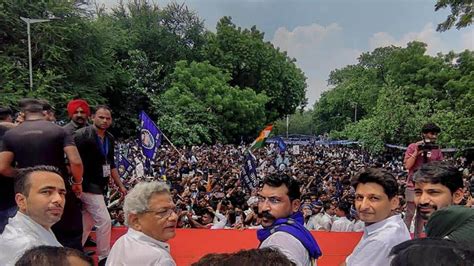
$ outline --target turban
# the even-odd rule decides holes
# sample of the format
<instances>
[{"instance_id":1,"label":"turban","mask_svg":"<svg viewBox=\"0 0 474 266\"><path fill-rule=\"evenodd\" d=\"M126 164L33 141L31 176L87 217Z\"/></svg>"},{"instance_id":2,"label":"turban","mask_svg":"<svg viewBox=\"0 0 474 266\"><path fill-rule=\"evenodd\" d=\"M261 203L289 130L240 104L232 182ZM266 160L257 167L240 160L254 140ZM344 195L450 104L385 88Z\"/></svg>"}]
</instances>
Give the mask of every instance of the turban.
<instances>
[{"instance_id":1,"label":"turban","mask_svg":"<svg viewBox=\"0 0 474 266\"><path fill-rule=\"evenodd\" d=\"M88 116L90 116L90 109L88 104L85 100L81 99L74 99L76 100L71 100L67 105L67 109L69 117L72 117L75 111L80 107L83 109L84 113Z\"/></svg>"}]
</instances>

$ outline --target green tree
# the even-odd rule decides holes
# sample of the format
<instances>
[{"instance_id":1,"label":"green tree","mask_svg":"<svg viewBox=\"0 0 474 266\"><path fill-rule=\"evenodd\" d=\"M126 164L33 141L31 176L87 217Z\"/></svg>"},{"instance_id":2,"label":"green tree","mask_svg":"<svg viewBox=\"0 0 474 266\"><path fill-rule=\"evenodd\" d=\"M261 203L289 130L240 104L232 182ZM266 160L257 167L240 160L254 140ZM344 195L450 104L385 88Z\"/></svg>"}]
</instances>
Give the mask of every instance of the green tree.
<instances>
[{"instance_id":1,"label":"green tree","mask_svg":"<svg viewBox=\"0 0 474 266\"><path fill-rule=\"evenodd\" d=\"M188 145L206 143L212 143L216 141L231 142L238 142L240 138L255 134L258 129L265 121L265 104L268 98L263 94L256 94L252 89L238 89L229 85L230 75L206 62L201 63L181 61L176 64L175 70L170 76L171 88L162 95L155 106L160 106L158 110L158 123L162 130L178 145Z\"/></svg>"},{"instance_id":2,"label":"green tree","mask_svg":"<svg viewBox=\"0 0 474 266\"><path fill-rule=\"evenodd\" d=\"M111 63L103 48L103 38L95 31L87 17L88 13L73 1L41 1L37 2L4 0L0 4L0 40L2 44L0 48L0 87L2 91L0 99L0 104L16 106L18 99L24 97L32 97L48 99L56 107L60 114L64 114L66 102L73 97L79 95L94 103L104 100L96 92L103 90L111 77L109 69ZM33 90L29 90L28 67L28 55L26 25L19 16L31 18L47 18L53 16L61 19L45 23L33 24L31 28L33 76L34 84Z\"/></svg>"},{"instance_id":3,"label":"green tree","mask_svg":"<svg viewBox=\"0 0 474 266\"><path fill-rule=\"evenodd\" d=\"M306 78L304 74L295 64L295 60L290 58L284 53L274 48L272 44L263 40L264 34L254 26L250 29L243 29L233 24L230 17L223 17L217 24L217 30L216 34L208 33L208 44L203 47L203 55L211 64L220 68L230 73L232 78L229 84L241 88L251 88L257 93L264 92L269 98L266 108L267 121L270 122L283 117L287 114L293 114L298 106L305 105L306 101L305 95L306 89Z\"/></svg>"},{"instance_id":4,"label":"green tree","mask_svg":"<svg viewBox=\"0 0 474 266\"><path fill-rule=\"evenodd\" d=\"M469 26L473 23L474 8L472 0L438 0L435 6L435 11L449 7L451 10L451 14L447 17L445 21L437 25L437 30L442 32L448 30L454 26L458 29Z\"/></svg>"},{"instance_id":5,"label":"green tree","mask_svg":"<svg viewBox=\"0 0 474 266\"><path fill-rule=\"evenodd\" d=\"M288 122L288 134L293 134L314 135L315 133L315 127L313 121L313 110L300 110L295 113L289 116ZM287 124L287 118L283 118L275 122L274 127L272 133L276 135L286 136Z\"/></svg>"},{"instance_id":6,"label":"green tree","mask_svg":"<svg viewBox=\"0 0 474 266\"><path fill-rule=\"evenodd\" d=\"M135 134L138 123L137 117L141 110L152 111L154 102L151 98L159 98L170 86L169 75L174 69L176 61L185 59L198 61L200 48L206 40L204 36L205 32L202 20L184 5L172 3L162 8L150 1L120 1L118 5L109 13L103 10L98 13L98 17L93 23L95 27L107 41L104 48L110 55L114 62L111 73L114 77L105 91L101 93L113 110L115 118L115 134L125 136L131 136Z\"/></svg>"},{"instance_id":7,"label":"green tree","mask_svg":"<svg viewBox=\"0 0 474 266\"><path fill-rule=\"evenodd\" d=\"M452 147L470 147L474 144L474 140L470 133L474 128L473 118L474 113L473 104L473 94L474 78L473 65L474 53L470 51L465 51L459 54L449 53L445 55L439 54L435 57L425 55L426 45L419 42L412 42L405 48L392 49L389 53L382 53L380 64L365 64L364 60L370 58L374 53L365 54L358 65L348 67L333 72L331 78L336 86L322 96L319 102L315 104L314 122L319 122L319 129L324 129L331 132L331 136L335 138L348 138L362 141L367 148L373 152L382 152L385 143L405 145L418 139L422 125L429 121L439 124L442 130L439 140L442 145ZM365 108L366 114L358 121L342 120L343 126L331 122L342 117L333 114L344 110L342 103L349 101L356 98L359 103L373 101L372 108ZM365 88L359 83L362 78L366 78L365 86L368 90L364 89L355 94L352 88ZM383 68L383 76L379 73ZM371 94L363 93L371 90Z\"/></svg>"}]
</instances>

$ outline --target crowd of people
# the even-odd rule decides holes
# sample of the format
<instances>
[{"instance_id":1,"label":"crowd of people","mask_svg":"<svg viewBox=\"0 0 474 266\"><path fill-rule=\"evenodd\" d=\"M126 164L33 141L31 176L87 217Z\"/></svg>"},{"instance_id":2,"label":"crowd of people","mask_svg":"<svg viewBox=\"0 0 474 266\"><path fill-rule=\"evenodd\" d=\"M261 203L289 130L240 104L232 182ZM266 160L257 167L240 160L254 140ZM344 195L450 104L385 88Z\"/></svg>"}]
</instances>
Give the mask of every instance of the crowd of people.
<instances>
[{"instance_id":1,"label":"crowd of people","mask_svg":"<svg viewBox=\"0 0 474 266\"><path fill-rule=\"evenodd\" d=\"M346 265L390 264L389 256L400 254L416 246L409 245L395 249L410 239L410 230L417 238L421 236L449 238L455 242L473 244L472 226L474 219L472 212L473 163L465 158L443 153L435 141L441 129L434 124L425 124L421 130L422 139L409 145L406 150L391 150L381 156L371 156L357 144L347 145L314 144L304 145L269 145L253 151L259 184L253 187L243 180L248 145L217 144L178 148L165 142L157 148L154 158L150 159L143 154L140 140L119 141L108 131L112 124L112 111L103 104L91 109L85 100L73 99L66 105L70 120L63 128L55 124L54 108L44 100L24 99L19 104L20 111L14 122L10 108L0 108L0 184L1 194L0 223L0 251L0 263L13 266L28 249L40 246L66 247L82 251L91 230L95 228L99 265L132 265L152 263L163 265L175 265L166 242L175 235L175 228L228 229L256 229L261 248L275 248L296 265L311 265L323 253L309 231L364 232L361 241L345 261ZM110 249L111 226L125 226L130 228ZM442 221L453 219L457 221L454 227ZM44 249L44 252L62 252L67 257L67 251ZM127 160L128 167L119 167L122 160Z\"/></svg>"},{"instance_id":2,"label":"crowd of people","mask_svg":"<svg viewBox=\"0 0 474 266\"><path fill-rule=\"evenodd\" d=\"M178 227L185 228L239 229L246 228L259 228L260 221L257 210L257 190L248 189L240 178L247 145L225 145L221 144L197 146L175 150L170 144L163 144L158 151L156 159L149 164L148 171L138 140L119 142L120 153L136 166L127 179L123 181L125 186L130 188L142 180L161 180L169 184L180 217ZM364 169L374 167L386 169L396 177L399 187L400 204L396 211L405 217L407 202L405 198L405 190L407 183L407 171L403 164L403 151L394 150L381 156L371 156L359 146L315 145L299 146L298 154L294 154L293 145L288 145L287 151L281 151L277 145L271 144L253 153L257 159L257 174L263 180L266 176L276 173L285 173L301 182L302 201L301 210L305 217L305 225L310 230L339 231L363 231L362 223L358 218L354 206L354 189L351 185L351 178ZM463 157L450 157L445 159L464 171L464 179L466 183L463 204L473 205L469 182L473 176L471 167ZM119 195L112 187L110 194L109 204L115 225L123 225L123 212L120 207ZM411 232L415 231L412 225Z\"/></svg>"}]
</instances>

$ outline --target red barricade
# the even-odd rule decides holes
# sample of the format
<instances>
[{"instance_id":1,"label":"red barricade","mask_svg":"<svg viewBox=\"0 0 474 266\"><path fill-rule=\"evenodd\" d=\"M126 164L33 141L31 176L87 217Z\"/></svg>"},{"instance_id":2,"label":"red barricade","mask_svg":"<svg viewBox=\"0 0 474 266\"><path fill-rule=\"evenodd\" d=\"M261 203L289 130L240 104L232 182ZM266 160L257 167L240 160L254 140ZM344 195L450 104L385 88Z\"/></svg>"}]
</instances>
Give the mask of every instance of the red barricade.
<instances>
[{"instance_id":1,"label":"red barricade","mask_svg":"<svg viewBox=\"0 0 474 266\"><path fill-rule=\"evenodd\" d=\"M177 229L176 237L169 241L171 248L171 253L176 262L180 266L185 266L197 261L203 256L209 253L230 253L238 251L242 249L249 249L256 248L259 243L257 239L255 230L220 230L198 229ZM340 265L352 251L359 241L362 233L315 232L312 233L322 250L323 255L318 261L318 266L333 266ZM119 237L126 232L126 228L120 227L114 227L112 243Z\"/></svg>"}]
</instances>

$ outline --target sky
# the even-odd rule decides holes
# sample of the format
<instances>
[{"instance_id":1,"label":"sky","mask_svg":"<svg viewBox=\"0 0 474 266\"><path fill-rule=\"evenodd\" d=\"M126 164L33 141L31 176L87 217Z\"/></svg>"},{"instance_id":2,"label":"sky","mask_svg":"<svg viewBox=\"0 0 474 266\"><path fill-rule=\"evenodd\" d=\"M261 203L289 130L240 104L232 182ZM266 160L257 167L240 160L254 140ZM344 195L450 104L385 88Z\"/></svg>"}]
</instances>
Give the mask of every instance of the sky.
<instances>
[{"instance_id":1,"label":"sky","mask_svg":"<svg viewBox=\"0 0 474 266\"><path fill-rule=\"evenodd\" d=\"M320 98L321 93L328 89L327 80L331 71L357 62L357 58L364 52L369 52L378 47L393 45L405 47L408 42L415 40L422 41L428 44L427 53L435 56L438 52L446 53L450 51L460 52L466 49L474 50L474 26L458 30L454 28L444 33L435 32L437 24L443 21L449 13L449 9L434 11L435 0L184 0L178 0L177 3L184 3L204 21L207 29L214 32L218 20L224 16L231 16L235 25L248 29L254 25L265 34L265 40L287 52L289 56L295 58L297 66L302 69L307 78L307 95L309 108ZM118 0L96 0L108 7L115 6ZM154 0L160 5L165 5L172 1L164 0Z\"/></svg>"}]
</instances>

